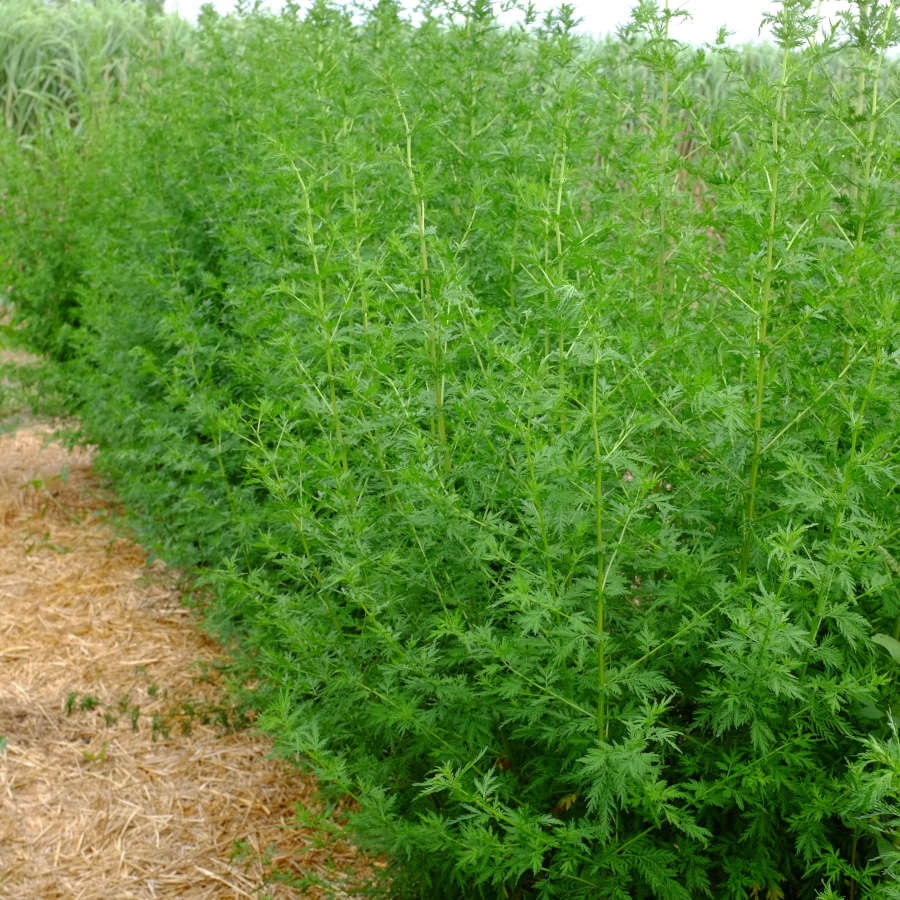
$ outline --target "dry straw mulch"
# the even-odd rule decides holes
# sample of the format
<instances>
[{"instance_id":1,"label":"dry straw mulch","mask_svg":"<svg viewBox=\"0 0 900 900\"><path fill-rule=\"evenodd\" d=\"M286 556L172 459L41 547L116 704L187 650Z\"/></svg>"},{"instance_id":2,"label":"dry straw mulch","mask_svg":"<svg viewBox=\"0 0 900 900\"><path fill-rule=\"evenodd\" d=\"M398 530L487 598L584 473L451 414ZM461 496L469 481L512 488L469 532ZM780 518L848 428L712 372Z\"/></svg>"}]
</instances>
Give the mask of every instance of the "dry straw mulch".
<instances>
[{"instance_id":1,"label":"dry straw mulch","mask_svg":"<svg viewBox=\"0 0 900 900\"><path fill-rule=\"evenodd\" d=\"M161 565L148 566L143 549L108 530L100 515L110 502L91 470L91 454L82 448L71 452L52 442L50 427L31 426L0 437L0 897L81 900L125 900L131 898L349 897L371 869L349 843L336 838L323 848L319 833L295 825L297 803L316 809L316 784L281 761L266 757L270 745L250 729L226 730L219 719L227 715L216 665L223 652L196 628ZM324 886L301 888L286 885L276 872L320 877Z\"/></svg>"}]
</instances>

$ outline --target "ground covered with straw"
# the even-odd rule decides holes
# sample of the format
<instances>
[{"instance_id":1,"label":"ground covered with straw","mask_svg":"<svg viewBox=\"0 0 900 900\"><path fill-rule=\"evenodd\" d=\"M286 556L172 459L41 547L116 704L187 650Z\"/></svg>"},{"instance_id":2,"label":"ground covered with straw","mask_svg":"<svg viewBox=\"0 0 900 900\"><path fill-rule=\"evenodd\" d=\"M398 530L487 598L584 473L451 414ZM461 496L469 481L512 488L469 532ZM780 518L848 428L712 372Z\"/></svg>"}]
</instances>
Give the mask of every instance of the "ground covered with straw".
<instances>
[{"instance_id":1,"label":"ground covered with straw","mask_svg":"<svg viewBox=\"0 0 900 900\"><path fill-rule=\"evenodd\" d=\"M296 804L317 810L316 783L266 755L270 744L243 726L252 715L223 699L222 650L195 628L169 573L134 543L117 535L106 522L111 502L92 470L89 449L68 450L54 442L50 425L30 423L0 437L0 767L0 896L14 898L124 898L349 897L364 868L351 844L324 835L319 827L296 827Z\"/></svg>"}]
</instances>

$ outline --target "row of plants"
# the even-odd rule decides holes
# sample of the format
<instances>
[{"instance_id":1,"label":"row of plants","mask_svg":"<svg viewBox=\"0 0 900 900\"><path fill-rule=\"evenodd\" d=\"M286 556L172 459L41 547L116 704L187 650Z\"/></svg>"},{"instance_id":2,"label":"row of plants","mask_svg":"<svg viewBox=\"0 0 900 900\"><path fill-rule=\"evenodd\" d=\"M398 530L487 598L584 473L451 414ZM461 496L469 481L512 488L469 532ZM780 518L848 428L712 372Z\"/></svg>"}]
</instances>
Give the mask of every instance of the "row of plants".
<instances>
[{"instance_id":1,"label":"row of plants","mask_svg":"<svg viewBox=\"0 0 900 900\"><path fill-rule=\"evenodd\" d=\"M489 2L426 3L414 23L390 0L354 12L321 0L304 13L202 16L190 50L157 53L146 87L31 146L7 140L1 243L19 338L52 359L43 384L78 414L145 542L206 585L206 622L235 647L260 715L281 750L357 801L350 823L361 844L396 861L385 889L398 897L692 898L696 897L887 898L900 896L900 744L895 723L900 636L898 573L897 64L888 52L900 35L894 3L857 1L824 36L810 0L787 0L771 16L777 47L765 53L683 46L669 37L670 7L642 2L618 38L597 45L578 36L570 9L502 28Z\"/></svg>"}]
</instances>

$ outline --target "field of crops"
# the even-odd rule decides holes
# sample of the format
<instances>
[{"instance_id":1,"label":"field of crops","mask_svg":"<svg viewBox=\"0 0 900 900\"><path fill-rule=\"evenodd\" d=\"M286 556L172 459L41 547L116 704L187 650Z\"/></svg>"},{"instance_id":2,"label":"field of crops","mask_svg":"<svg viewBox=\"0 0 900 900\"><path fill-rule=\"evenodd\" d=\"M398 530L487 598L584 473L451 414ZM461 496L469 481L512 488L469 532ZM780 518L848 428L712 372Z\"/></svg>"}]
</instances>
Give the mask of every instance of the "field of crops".
<instances>
[{"instance_id":1,"label":"field of crops","mask_svg":"<svg viewBox=\"0 0 900 900\"><path fill-rule=\"evenodd\" d=\"M7 118L0 155L0 275L22 342L49 359L40 384L47 400L77 414L145 544L195 576L210 628L235 645L264 728L338 794L357 800L349 823L360 845L390 858L390 896L433 898L881 900L900 897L900 545L899 134L896 2L859 1L823 36L812 0L773 5L777 48L737 51L713 42L702 52L670 40L668 8L643 2L619 37L596 45L576 35L568 12L503 28L486 0L430 3L414 22L391 0L354 13L322 0L307 11L218 17L208 10L193 30L136 7L0 1L0 80ZM116 41L84 40L85 80L75 83L41 35L64 12L76 28L106 14L131 17ZM43 61L47 94L26 87L17 58Z\"/></svg>"}]
</instances>

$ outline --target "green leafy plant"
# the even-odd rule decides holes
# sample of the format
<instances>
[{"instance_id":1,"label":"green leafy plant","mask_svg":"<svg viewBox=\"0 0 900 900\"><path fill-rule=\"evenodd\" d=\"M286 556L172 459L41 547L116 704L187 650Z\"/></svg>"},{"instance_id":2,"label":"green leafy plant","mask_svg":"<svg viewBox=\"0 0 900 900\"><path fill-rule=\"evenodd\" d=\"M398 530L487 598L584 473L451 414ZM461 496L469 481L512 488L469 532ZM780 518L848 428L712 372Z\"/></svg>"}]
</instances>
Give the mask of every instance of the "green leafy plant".
<instances>
[{"instance_id":1,"label":"green leafy plant","mask_svg":"<svg viewBox=\"0 0 900 900\"><path fill-rule=\"evenodd\" d=\"M502 27L488 2L426 3L416 24L386 0L359 15L320 0L306 12L201 17L191 63L172 53L146 91L127 95L68 139L40 145L45 158L5 151L21 178L0 241L14 259L16 334L54 358L44 379L80 416L142 539L165 559L191 572L208 626L236 648L231 677L279 747L355 802L347 818L360 844L396 859L388 887L397 897L627 898L897 896L895 742L898 592L897 247L897 10L891 3L854 2L824 34L810 1L787 0L771 16L776 45L758 50L687 47L672 39L670 6L642 2L618 38L597 44L577 35L569 8ZM42 178L51 160L66 189L49 195ZM153 733L166 734L178 719L157 714Z\"/></svg>"},{"instance_id":2,"label":"green leafy plant","mask_svg":"<svg viewBox=\"0 0 900 900\"><path fill-rule=\"evenodd\" d=\"M83 756L86 761L101 763L104 761L109 745L109 741L104 741L101 750L97 752L83 751Z\"/></svg>"}]
</instances>

